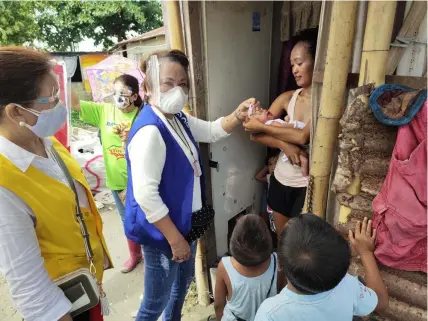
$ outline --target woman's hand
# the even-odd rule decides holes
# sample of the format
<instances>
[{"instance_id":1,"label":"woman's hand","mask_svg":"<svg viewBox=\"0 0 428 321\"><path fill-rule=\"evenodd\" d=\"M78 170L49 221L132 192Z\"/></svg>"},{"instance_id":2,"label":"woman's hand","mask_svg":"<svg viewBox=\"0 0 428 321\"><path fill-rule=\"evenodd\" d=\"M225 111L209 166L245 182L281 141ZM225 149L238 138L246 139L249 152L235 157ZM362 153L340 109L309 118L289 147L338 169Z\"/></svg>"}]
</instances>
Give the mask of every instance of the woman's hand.
<instances>
[{"instance_id":1,"label":"woman's hand","mask_svg":"<svg viewBox=\"0 0 428 321\"><path fill-rule=\"evenodd\" d=\"M172 252L172 260L181 263L191 258L191 251L190 247L188 243L180 233L180 235L177 239L170 243L171 248Z\"/></svg>"},{"instance_id":2,"label":"woman's hand","mask_svg":"<svg viewBox=\"0 0 428 321\"><path fill-rule=\"evenodd\" d=\"M291 164L295 165L300 166L300 157L301 149L297 146L293 144L284 142L282 142L281 146L281 150L284 152Z\"/></svg>"},{"instance_id":3,"label":"woman's hand","mask_svg":"<svg viewBox=\"0 0 428 321\"><path fill-rule=\"evenodd\" d=\"M262 132L263 132L263 126L266 126L258 120L253 116L248 116L246 119L246 120L243 125L246 131L251 132L251 134L256 134Z\"/></svg>"},{"instance_id":4,"label":"woman's hand","mask_svg":"<svg viewBox=\"0 0 428 321\"><path fill-rule=\"evenodd\" d=\"M260 102L259 102L254 98L250 98L241 103L235 111L234 113L236 118L242 122L248 117L248 114L250 106L252 105L254 110L255 109L260 108Z\"/></svg>"},{"instance_id":5,"label":"woman's hand","mask_svg":"<svg viewBox=\"0 0 428 321\"><path fill-rule=\"evenodd\" d=\"M235 111L229 115L223 118L221 122L222 127L227 133L231 133L235 127L239 125L245 120L248 115L248 113L250 105L257 107L259 106L259 102L254 98L250 98L241 103Z\"/></svg>"}]
</instances>

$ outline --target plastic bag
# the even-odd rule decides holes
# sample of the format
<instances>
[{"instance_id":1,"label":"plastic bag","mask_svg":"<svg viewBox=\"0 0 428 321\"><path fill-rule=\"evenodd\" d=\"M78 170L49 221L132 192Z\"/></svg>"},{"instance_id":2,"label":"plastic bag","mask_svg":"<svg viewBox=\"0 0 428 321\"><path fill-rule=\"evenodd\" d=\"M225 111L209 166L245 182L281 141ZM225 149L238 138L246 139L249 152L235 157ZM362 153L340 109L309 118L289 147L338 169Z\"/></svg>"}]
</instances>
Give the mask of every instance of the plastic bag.
<instances>
[{"instance_id":1,"label":"plastic bag","mask_svg":"<svg viewBox=\"0 0 428 321\"><path fill-rule=\"evenodd\" d=\"M106 189L106 174L103 156L102 147L96 133L79 128L74 128L71 140L71 154L78 163L82 169L91 190L96 193Z\"/></svg>"}]
</instances>

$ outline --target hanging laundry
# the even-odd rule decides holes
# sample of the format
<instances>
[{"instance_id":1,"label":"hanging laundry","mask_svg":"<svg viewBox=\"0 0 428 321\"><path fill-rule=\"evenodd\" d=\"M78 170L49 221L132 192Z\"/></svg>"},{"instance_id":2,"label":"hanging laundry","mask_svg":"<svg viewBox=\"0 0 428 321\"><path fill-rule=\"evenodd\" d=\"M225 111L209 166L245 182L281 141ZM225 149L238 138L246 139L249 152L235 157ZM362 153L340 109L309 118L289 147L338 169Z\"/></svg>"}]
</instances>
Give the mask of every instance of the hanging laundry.
<instances>
[{"instance_id":1,"label":"hanging laundry","mask_svg":"<svg viewBox=\"0 0 428 321\"><path fill-rule=\"evenodd\" d=\"M373 225L377 230L377 234L375 255L383 265L402 270L427 272L427 109L426 90L424 102L417 98L421 93L413 91L416 95L408 99L410 91L404 91L400 94L397 93L398 87L389 85L378 95L376 101L382 104L377 106L379 112L376 117L388 120L389 124L403 122L407 124L400 127L390 163L389 170L380 192L373 201ZM400 112L402 117L396 117L380 113L387 110ZM401 105L397 105L397 101L401 101ZM370 100L372 104L373 93Z\"/></svg>"}]
</instances>

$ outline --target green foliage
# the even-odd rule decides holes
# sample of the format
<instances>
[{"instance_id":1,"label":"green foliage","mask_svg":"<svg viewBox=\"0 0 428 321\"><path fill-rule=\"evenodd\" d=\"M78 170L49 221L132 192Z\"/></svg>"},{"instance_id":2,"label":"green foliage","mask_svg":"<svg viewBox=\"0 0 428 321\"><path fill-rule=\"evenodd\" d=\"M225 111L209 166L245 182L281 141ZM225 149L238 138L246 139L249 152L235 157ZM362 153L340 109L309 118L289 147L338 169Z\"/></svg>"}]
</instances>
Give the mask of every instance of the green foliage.
<instances>
[{"instance_id":1,"label":"green foliage","mask_svg":"<svg viewBox=\"0 0 428 321\"><path fill-rule=\"evenodd\" d=\"M93 39L96 45L102 45L106 50L117 42L127 39L129 32L141 34L162 26L162 15L161 4L159 0L148 1L128 0L102 1L82 1L78 0L56 1L42 1L0 1L0 45L21 45L26 43L33 44L35 40L45 45L50 49L56 51L74 51L74 45L86 38Z\"/></svg>"},{"instance_id":2,"label":"green foliage","mask_svg":"<svg viewBox=\"0 0 428 321\"><path fill-rule=\"evenodd\" d=\"M133 31L138 34L146 32L162 26L162 13L160 1L85 1L71 0L69 1L52 1L44 2L44 8L38 18L38 22L43 36L43 40L51 48L59 51L63 51L73 49L71 45L81 41L85 37L95 40L95 45L101 45L106 49L112 46L117 41L121 41L127 39L128 32Z\"/></svg>"},{"instance_id":3,"label":"green foliage","mask_svg":"<svg viewBox=\"0 0 428 321\"><path fill-rule=\"evenodd\" d=\"M25 1L0 1L0 10L1 14L0 19L0 45L18 45L27 44L32 45L34 41L39 37L40 33L39 27L35 21L35 11L31 2Z\"/></svg>"},{"instance_id":4,"label":"green foliage","mask_svg":"<svg viewBox=\"0 0 428 321\"><path fill-rule=\"evenodd\" d=\"M80 18L81 12L81 1L72 1L35 1L37 14L37 22L41 32L40 36L40 40L48 46L52 51L74 51L74 45L83 40L84 36L83 32L89 25L82 23Z\"/></svg>"}]
</instances>

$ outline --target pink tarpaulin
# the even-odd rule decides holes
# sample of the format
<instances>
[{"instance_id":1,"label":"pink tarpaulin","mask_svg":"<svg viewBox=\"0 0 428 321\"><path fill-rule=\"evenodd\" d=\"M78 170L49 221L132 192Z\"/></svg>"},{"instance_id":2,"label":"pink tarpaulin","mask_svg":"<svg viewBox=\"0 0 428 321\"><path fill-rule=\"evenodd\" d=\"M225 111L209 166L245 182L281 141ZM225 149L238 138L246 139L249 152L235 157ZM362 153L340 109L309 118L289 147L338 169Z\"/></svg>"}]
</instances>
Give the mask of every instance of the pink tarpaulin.
<instances>
[{"instance_id":1,"label":"pink tarpaulin","mask_svg":"<svg viewBox=\"0 0 428 321\"><path fill-rule=\"evenodd\" d=\"M114 79L123 74L133 75L139 81L140 89L140 96L144 98L144 93L142 89L142 83L144 78L144 74L140 70L137 62L133 60L116 55L113 55L95 65L86 69L87 76L90 84L94 102L100 102L105 98L110 96L114 93L113 88Z\"/></svg>"},{"instance_id":2,"label":"pink tarpaulin","mask_svg":"<svg viewBox=\"0 0 428 321\"><path fill-rule=\"evenodd\" d=\"M70 117L70 109L67 105L68 116L66 121L62 127L54 136L63 146L70 150L70 130L71 126ZM65 66L61 64L56 64L53 70L58 77L60 88L60 97L61 101L67 104L68 100L66 96L68 92L67 87L65 73Z\"/></svg>"}]
</instances>

